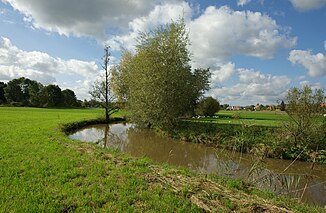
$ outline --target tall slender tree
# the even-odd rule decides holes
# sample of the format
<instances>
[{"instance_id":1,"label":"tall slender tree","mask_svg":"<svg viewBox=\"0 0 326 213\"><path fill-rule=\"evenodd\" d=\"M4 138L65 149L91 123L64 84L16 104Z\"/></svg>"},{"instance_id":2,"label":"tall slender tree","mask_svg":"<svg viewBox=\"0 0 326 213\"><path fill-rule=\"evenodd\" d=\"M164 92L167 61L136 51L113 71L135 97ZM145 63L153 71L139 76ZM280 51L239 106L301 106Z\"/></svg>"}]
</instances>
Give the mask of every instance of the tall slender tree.
<instances>
[{"instance_id":1,"label":"tall slender tree","mask_svg":"<svg viewBox=\"0 0 326 213\"><path fill-rule=\"evenodd\" d=\"M118 110L118 106L114 103L115 97L112 91L111 81L112 77L112 71L109 67L110 55L111 57L110 50L109 52L110 47L106 45L104 48L104 52L102 68L104 72L104 80L97 81L94 83L92 88L90 92L89 92L93 98L99 101L100 101L101 105L105 110L105 121L109 123L110 117L111 115Z\"/></svg>"}]
</instances>

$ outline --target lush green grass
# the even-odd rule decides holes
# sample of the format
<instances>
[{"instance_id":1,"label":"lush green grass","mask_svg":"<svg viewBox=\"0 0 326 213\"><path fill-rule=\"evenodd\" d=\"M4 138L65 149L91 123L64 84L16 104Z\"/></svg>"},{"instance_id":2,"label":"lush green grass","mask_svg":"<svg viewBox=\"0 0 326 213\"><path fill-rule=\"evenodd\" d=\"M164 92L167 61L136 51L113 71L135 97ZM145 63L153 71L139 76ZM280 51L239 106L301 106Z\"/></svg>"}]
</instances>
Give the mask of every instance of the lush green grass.
<instances>
[{"instance_id":1,"label":"lush green grass","mask_svg":"<svg viewBox=\"0 0 326 213\"><path fill-rule=\"evenodd\" d=\"M122 212L133 210L143 211L150 210L173 212L177 209L184 212L199 209L183 197L177 196L168 188L162 191L159 187L148 185L144 177L148 170L148 160L134 160L123 155L96 148L90 144L74 142L59 131L59 124L85 119L94 119L100 115L101 110L97 109L93 110L38 109L32 108L0 108L0 206L0 212L63 212L72 210L83 211L118 211Z\"/></svg>"},{"instance_id":2,"label":"lush green grass","mask_svg":"<svg viewBox=\"0 0 326 213\"><path fill-rule=\"evenodd\" d=\"M232 117L239 116L240 119L245 119L264 120L274 120L285 121L288 119L288 115L284 112L280 111L231 111L221 110L223 111L219 111L218 114L221 117Z\"/></svg>"},{"instance_id":3,"label":"lush green grass","mask_svg":"<svg viewBox=\"0 0 326 213\"><path fill-rule=\"evenodd\" d=\"M240 182L233 181L229 188L229 182L219 181L219 177L214 176L208 180L207 177L192 174L183 170L176 170L166 167L153 165L148 159L134 159L123 154L106 149L102 149L92 144L83 143L69 139L59 128L64 124L84 120L95 119L101 115L102 109L47 109L25 108L0 108L0 212L128 212L132 211L143 212L198 212L208 208L214 211L225 211L246 209L250 211L258 204L267 209L274 209L280 206L304 212L308 210L320 211L320 209L300 205L293 201L275 201L274 196L265 200L255 194L255 190L250 190L246 187L240 187ZM125 113L115 115L122 117Z\"/></svg>"},{"instance_id":4,"label":"lush green grass","mask_svg":"<svg viewBox=\"0 0 326 213\"><path fill-rule=\"evenodd\" d=\"M302 133L289 129L290 118L285 112L277 111L220 111L215 117L207 117L195 118L184 120L175 128L169 133L172 137L196 143L203 143L211 146L229 149L247 153L250 152L264 157L308 161L312 161L326 164L326 154L325 150L326 146L324 129L325 129L323 117L315 121L320 123L320 127L321 131L312 132L309 136L311 140L307 142L307 137L301 137L301 139L296 141L297 135Z\"/></svg>"},{"instance_id":5,"label":"lush green grass","mask_svg":"<svg viewBox=\"0 0 326 213\"><path fill-rule=\"evenodd\" d=\"M247 125L266 126L272 126L276 127L281 126L288 120L288 116L285 112L277 111L229 111L223 110L218 112L217 116L219 117L217 118L207 118L193 119L195 120L203 122L209 122L221 124L234 124L239 125L243 124Z\"/></svg>"}]
</instances>

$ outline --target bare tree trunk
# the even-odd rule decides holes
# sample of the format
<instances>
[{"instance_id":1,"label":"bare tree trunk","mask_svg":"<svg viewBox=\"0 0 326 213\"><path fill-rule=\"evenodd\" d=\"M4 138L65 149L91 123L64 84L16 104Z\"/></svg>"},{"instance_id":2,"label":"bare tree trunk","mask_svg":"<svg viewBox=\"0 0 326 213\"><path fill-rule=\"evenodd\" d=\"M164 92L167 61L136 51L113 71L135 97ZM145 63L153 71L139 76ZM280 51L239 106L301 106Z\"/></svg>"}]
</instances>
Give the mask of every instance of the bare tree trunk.
<instances>
[{"instance_id":1,"label":"bare tree trunk","mask_svg":"<svg viewBox=\"0 0 326 213\"><path fill-rule=\"evenodd\" d=\"M109 79L108 66L110 53L109 55L109 46L105 46L104 64L105 74L105 120L107 124L109 121L109 111L108 113L109 105L108 95L109 91L109 87L108 83Z\"/></svg>"}]
</instances>

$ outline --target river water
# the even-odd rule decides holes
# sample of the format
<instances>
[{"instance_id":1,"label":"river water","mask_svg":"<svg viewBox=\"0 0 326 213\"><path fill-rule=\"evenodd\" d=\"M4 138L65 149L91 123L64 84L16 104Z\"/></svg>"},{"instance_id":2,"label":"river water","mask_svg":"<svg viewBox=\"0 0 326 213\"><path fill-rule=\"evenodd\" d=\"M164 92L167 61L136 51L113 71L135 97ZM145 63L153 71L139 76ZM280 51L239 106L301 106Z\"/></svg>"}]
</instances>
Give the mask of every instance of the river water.
<instances>
[{"instance_id":1,"label":"river water","mask_svg":"<svg viewBox=\"0 0 326 213\"><path fill-rule=\"evenodd\" d=\"M293 196L300 200L322 206L326 206L326 166L322 165L316 165L311 169L312 164L304 162L294 162L285 160L269 159L259 160L259 158L253 155L246 154L208 147L202 144L195 144L181 141L157 135L151 129L139 129L130 124L124 124L120 123L118 124L89 126L69 136L70 138L88 142L95 143L102 147L110 147L130 154L136 157L146 156L155 161L161 163L167 163L172 165L186 167L197 172L211 174L215 174L240 179L251 182L260 188L268 189L278 194L283 194Z\"/></svg>"}]
</instances>

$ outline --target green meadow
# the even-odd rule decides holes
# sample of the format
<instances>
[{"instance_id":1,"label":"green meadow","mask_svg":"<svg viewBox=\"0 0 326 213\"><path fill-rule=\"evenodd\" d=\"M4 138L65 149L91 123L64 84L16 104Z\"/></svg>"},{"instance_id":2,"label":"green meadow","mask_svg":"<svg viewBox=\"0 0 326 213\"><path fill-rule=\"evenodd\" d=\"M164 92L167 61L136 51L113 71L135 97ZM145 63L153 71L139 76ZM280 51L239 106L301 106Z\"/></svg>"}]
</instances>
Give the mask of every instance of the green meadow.
<instances>
[{"instance_id":1,"label":"green meadow","mask_svg":"<svg viewBox=\"0 0 326 213\"><path fill-rule=\"evenodd\" d=\"M324 209L300 204L295 200L279 197L267 192L260 191L251 186L239 181L230 180L214 176L206 176L192 173L186 170L165 165L158 165L145 158L136 158L108 149L103 149L92 144L79 142L68 138L61 130L63 124L99 118L102 113L102 109L48 109L26 108L12 108L0 107L0 212L203 212L207 211L220 212L250 212L261 209L265 209L269 212L320 212ZM120 112L114 116L120 117L126 114Z\"/></svg>"},{"instance_id":2,"label":"green meadow","mask_svg":"<svg viewBox=\"0 0 326 213\"><path fill-rule=\"evenodd\" d=\"M278 127L283 126L284 122L288 121L288 116L285 112L279 111L229 111L223 110L218 112L217 116L219 117L217 118L202 118L196 119L197 121L206 122L211 122L219 124L240 124L262 126Z\"/></svg>"}]
</instances>

